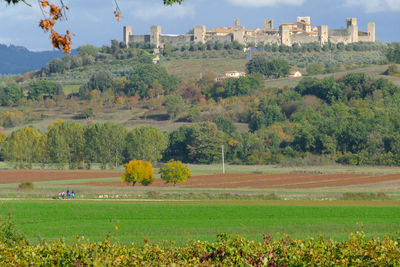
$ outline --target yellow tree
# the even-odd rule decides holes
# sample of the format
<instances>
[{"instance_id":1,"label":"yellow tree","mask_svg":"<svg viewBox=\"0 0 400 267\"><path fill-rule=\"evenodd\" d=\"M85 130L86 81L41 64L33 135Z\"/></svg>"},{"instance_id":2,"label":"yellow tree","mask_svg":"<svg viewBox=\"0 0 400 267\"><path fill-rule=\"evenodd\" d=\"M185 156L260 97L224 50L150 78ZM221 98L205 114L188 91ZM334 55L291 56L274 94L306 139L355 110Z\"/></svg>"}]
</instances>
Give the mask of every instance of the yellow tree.
<instances>
[{"instance_id":1,"label":"yellow tree","mask_svg":"<svg viewBox=\"0 0 400 267\"><path fill-rule=\"evenodd\" d=\"M127 164L125 165L126 169L121 178L122 182L125 182L129 184L132 183L132 187L133 186L138 182L146 186L150 185L154 180L154 170L150 162L138 160L132 160Z\"/></svg>"},{"instance_id":2,"label":"yellow tree","mask_svg":"<svg viewBox=\"0 0 400 267\"><path fill-rule=\"evenodd\" d=\"M182 184L186 183L187 179L191 177L191 172L187 166L185 165L180 161L176 161L173 159L169 160L160 170L161 179L163 179L165 183L174 183L174 187L178 182L178 184Z\"/></svg>"}]
</instances>

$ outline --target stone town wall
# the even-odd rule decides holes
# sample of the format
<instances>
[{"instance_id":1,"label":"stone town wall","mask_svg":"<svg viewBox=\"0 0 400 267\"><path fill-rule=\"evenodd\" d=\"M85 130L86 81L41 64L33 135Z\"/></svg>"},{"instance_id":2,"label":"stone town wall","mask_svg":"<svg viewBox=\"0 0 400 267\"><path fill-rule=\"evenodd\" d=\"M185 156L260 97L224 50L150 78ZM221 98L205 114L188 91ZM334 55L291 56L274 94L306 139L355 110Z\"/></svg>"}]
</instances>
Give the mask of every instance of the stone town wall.
<instances>
[{"instance_id":1,"label":"stone town wall","mask_svg":"<svg viewBox=\"0 0 400 267\"><path fill-rule=\"evenodd\" d=\"M206 43L208 41L214 42L218 41L224 43L229 43L233 41L232 36L232 35L221 36L213 35L206 35L205 39Z\"/></svg>"},{"instance_id":2,"label":"stone town wall","mask_svg":"<svg viewBox=\"0 0 400 267\"><path fill-rule=\"evenodd\" d=\"M234 41L244 44L254 43L255 44L263 43L291 45L295 43L301 44L318 42L322 45L329 41L333 43L343 43L345 44L357 42L375 42L375 23L372 22L368 23L368 32L358 31L357 18L348 18L346 21L346 29L330 29L325 25L319 26L317 31L313 29L300 30L292 29L297 24L281 24L278 31L273 29L273 20L265 20L263 30L247 35L245 27L240 25L240 21L235 19L235 26L224 28L234 30L230 33L227 33L207 34L205 26L199 25L195 26L194 30L194 34L172 35L162 35L160 26L151 26L150 35L133 35L131 26L125 26L123 30L123 39L125 43L150 43L157 47L161 47L166 43L176 46L188 45L192 42L197 42L204 43L209 41L213 42L218 41L224 43L228 43ZM311 17L297 17L298 23L306 23L310 25Z\"/></svg>"},{"instance_id":3,"label":"stone town wall","mask_svg":"<svg viewBox=\"0 0 400 267\"><path fill-rule=\"evenodd\" d=\"M150 35L130 35L129 38L129 43L146 43L150 42Z\"/></svg>"},{"instance_id":4,"label":"stone town wall","mask_svg":"<svg viewBox=\"0 0 400 267\"><path fill-rule=\"evenodd\" d=\"M195 40L193 35L179 35L175 36L171 35L161 35L160 40L160 42L165 44L169 44L173 46L179 46L188 45Z\"/></svg>"},{"instance_id":5,"label":"stone town wall","mask_svg":"<svg viewBox=\"0 0 400 267\"><path fill-rule=\"evenodd\" d=\"M292 44L296 43L301 44L306 43L310 43L319 42L319 40L318 36L313 36L306 33L302 33L298 34L295 34L291 35L291 40Z\"/></svg>"}]
</instances>

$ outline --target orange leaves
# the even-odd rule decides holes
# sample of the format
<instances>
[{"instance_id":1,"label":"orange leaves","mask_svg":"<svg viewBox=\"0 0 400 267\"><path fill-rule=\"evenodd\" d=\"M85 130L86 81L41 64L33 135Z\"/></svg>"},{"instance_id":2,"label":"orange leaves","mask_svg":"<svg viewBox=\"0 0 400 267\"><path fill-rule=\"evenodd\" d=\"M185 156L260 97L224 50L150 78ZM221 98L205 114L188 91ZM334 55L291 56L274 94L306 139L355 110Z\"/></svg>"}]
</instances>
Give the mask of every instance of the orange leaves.
<instances>
[{"instance_id":1,"label":"orange leaves","mask_svg":"<svg viewBox=\"0 0 400 267\"><path fill-rule=\"evenodd\" d=\"M57 6L58 5L51 4L46 0L40 0L39 2L44 18L44 19L39 22L39 27L43 29L45 33L50 32L50 38L53 47L63 51L65 54L71 52L72 38L72 34L68 31L63 35L56 32L54 28L57 21L61 21L63 18L63 11L68 9L61 1L61 7Z\"/></svg>"},{"instance_id":2,"label":"orange leaves","mask_svg":"<svg viewBox=\"0 0 400 267\"><path fill-rule=\"evenodd\" d=\"M71 39L72 34L68 31L63 35L58 33L55 29L55 25L58 21L62 21L65 17L65 11L69 10L65 4L64 6L63 0L59 0L59 4L54 4L49 0L38 0L39 6L41 9L44 18L39 22L39 27L42 28L45 33L50 32L50 38L53 47L63 51L65 54L71 52L72 38ZM114 0L116 7L114 12L114 16L119 22L122 17L120 7L119 9L118 1Z\"/></svg>"},{"instance_id":3,"label":"orange leaves","mask_svg":"<svg viewBox=\"0 0 400 267\"><path fill-rule=\"evenodd\" d=\"M115 12L114 10L114 15L118 22L120 21L121 17L121 12L116 10Z\"/></svg>"},{"instance_id":4,"label":"orange leaves","mask_svg":"<svg viewBox=\"0 0 400 267\"><path fill-rule=\"evenodd\" d=\"M114 2L116 6L116 8L114 12L114 15L118 22L120 21L121 17L121 11L118 4L117 0L114 0Z\"/></svg>"},{"instance_id":5,"label":"orange leaves","mask_svg":"<svg viewBox=\"0 0 400 267\"><path fill-rule=\"evenodd\" d=\"M61 35L56 32L53 29L50 36L50 37L53 47L62 50L65 54L71 52L72 39L71 37L72 35L68 30L65 35Z\"/></svg>"},{"instance_id":6,"label":"orange leaves","mask_svg":"<svg viewBox=\"0 0 400 267\"><path fill-rule=\"evenodd\" d=\"M39 25L45 32L49 32L48 31L53 29L56 22L57 21L49 18L46 19L42 20L41 20L39 24Z\"/></svg>"}]
</instances>

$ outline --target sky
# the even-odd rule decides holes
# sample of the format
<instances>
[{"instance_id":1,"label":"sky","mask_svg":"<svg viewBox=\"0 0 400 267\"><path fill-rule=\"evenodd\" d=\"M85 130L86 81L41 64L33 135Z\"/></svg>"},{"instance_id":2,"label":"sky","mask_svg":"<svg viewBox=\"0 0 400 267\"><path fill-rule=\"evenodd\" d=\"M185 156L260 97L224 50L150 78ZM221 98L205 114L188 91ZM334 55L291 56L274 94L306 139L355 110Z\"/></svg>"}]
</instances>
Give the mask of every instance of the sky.
<instances>
[{"instance_id":1,"label":"sky","mask_svg":"<svg viewBox=\"0 0 400 267\"><path fill-rule=\"evenodd\" d=\"M122 32L123 26L128 25L132 26L134 34L148 34L151 25L162 25L162 33L171 34L186 33L196 25L206 25L206 29L232 25L235 18L239 19L246 28L263 28L263 19L273 19L276 27L283 23L296 21L297 16L311 16L312 26L327 25L331 28L344 28L346 17L358 17L359 30L367 30L367 22L376 22L376 39L387 42L400 41L400 0L187 0L181 5L175 5L171 7L165 7L162 0L117 0L122 12L122 18L118 23L112 14L115 9L114 0L64 0L70 11L67 16L67 20L57 25L56 30L61 32L67 29L74 34L73 39L73 48L87 44L92 44L97 46L108 45L113 39L122 41ZM32 3L32 7L22 4L8 6L0 0L0 44L24 46L33 51L52 50L49 38L38 26L38 22L43 16L37 5L37 1L29 0L26 1Z\"/></svg>"}]
</instances>

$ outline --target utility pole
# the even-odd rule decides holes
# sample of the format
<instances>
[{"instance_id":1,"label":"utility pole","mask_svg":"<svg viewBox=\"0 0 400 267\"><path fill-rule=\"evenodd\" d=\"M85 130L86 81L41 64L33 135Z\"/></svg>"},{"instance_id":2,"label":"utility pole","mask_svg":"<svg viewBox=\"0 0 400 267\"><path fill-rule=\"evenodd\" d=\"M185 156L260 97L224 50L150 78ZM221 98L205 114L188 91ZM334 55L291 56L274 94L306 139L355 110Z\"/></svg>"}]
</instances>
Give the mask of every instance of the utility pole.
<instances>
[{"instance_id":1,"label":"utility pole","mask_svg":"<svg viewBox=\"0 0 400 267\"><path fill-rule=\"evenodd\" d=\"M222 173L225 174L224 158L224 145L222 145Z\"/></svg>"}]
</instances>

